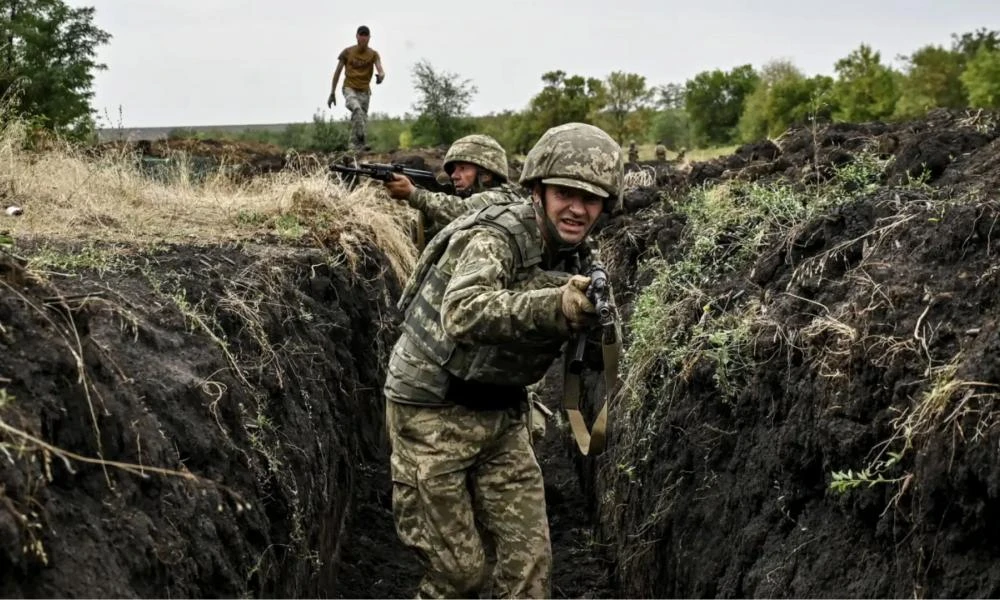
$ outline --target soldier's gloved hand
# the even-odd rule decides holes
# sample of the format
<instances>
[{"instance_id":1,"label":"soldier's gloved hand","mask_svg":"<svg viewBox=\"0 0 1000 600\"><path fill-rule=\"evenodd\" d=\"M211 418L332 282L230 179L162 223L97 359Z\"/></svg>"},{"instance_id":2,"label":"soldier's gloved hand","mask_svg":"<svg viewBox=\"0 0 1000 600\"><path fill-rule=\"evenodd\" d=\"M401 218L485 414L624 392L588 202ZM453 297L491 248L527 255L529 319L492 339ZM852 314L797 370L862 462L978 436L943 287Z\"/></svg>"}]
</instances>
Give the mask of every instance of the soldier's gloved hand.
<instances>
[{"instance_id":1,"label":"soldier's gloved hand","mask_svg":"<svg viewBox=\"0 0 1000 600\"><path fill-rule=\"evenodd\" d=\"M383 184L391 198L399 200L406 200L415 189L413 182L408 178L395 172L392 179Z\"/></svg>"},{"instance_id":2,"label":"soldier's gloved hand","mask_svg":"<svg viewBox=\"0 0 1000 600\"><path fill-rule=\"evenodd\" d=\"M569 324L571 329L578 330L590 328L595 324L597 319L595 306L587 297L585 292L591 282L591 278L581 275L574 275L560 289L562 293L561 298L561 306L562 312Z\"/></svg>"},{"instance_id":3,"label":"soldier's gloved hand","mask_svg":"<svg viewBox=\"0 0 1000 600\"><path fill-rule=\"evenodd\" d=\"M384 80L384 74L377 74L376 77L376 84L381 84Z\"/></svg>"},{"instance_id":4,"label":"soldier's gloved hand","mask_svg":"<svg viewBox=\"0 0 1000 600\"><path fill-rule=\"evenodd\" d=\"M331 92L331 93L328 98L327 102L328 108L330 108L337 103L336 102L335 92Z\"/></svg>"}]
</instances>

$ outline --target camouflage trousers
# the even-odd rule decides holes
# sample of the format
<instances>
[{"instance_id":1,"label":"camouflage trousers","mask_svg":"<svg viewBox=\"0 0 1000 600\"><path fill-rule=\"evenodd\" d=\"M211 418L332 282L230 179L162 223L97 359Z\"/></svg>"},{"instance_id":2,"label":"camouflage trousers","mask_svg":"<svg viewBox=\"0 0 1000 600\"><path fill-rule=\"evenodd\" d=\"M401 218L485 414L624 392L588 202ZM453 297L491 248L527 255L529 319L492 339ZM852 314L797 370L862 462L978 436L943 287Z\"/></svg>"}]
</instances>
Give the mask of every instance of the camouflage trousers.
<instances>
[{"instance_id":1,"label":"camouflage trousers","mask_svg":"<svg viewBox=\"0 0 1000 600\"><path fill-rule=\"evenodd\" d=\"M398 535L404 544L416 550L426 568L416 597L475 597L488 586L493 597L550 598L551 547L541 471L531 446L525 415L519 411L473 411L459 405L437 408L408 405L387 401L387 424L392 449L393 511ZM482 529L489 538L484 541L495 549L496 558L492 573L488 573Z\"/></svg>"},{"instance_id":2,"label":"camouflage trousers","mask_svg":"<svg viewBox=\"0 0 1000 600\"><path fill-rule=\"evenodd\" d=\"M351 112L351 134L350 145L352 149L358 150L362 149L366 144L366 138L367 116L371 94L370 92L356 90L345 86L342 90L345 102L345 107Z\"/></svg>"}]
</instances>

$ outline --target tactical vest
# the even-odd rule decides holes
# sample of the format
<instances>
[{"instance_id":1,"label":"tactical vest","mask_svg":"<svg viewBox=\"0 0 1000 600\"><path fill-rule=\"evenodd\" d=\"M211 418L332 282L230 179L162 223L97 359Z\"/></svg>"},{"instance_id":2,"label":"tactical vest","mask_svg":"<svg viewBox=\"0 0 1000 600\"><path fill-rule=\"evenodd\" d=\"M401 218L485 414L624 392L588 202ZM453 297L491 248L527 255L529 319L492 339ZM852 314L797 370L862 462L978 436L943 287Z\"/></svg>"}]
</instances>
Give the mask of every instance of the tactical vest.
<instances>
[{"instance_id":1,"label":"tactical vest","mask_svg":"<svg viewBox=\"0 0 1000 600\"><path fill-rule=\"evenodd\" d=\"M473 227L488 227L504 234L514 249L514 276L509 287L524 290L559 286L568 279L568 272L546 272L540 268L543 247L533 208L530 204L518 201L490 205L456 219L434 238L422 254L399 303L399 307L405 314L403 333L391 360L389 376L406 388L444 398L451 377L487 384L526 386L541 379L561 351L564 339L526 339L499 345L470 345L457 343L444 332L440 311L448 279L438 268L452 235ZM580 261L574 257L566 266L572 274L580 272ZM426 361L437 367L428 370L415 363ZM405 381L408 376L421 381Z\"/></svg>"},{"instance_id":2,"label":"tactical vest","mask_svg":"<svg viewBox=\"0 0 1000 600\"><path fill-rule=\"evenodd\" d=\"M479 191L466 198L455 195L450 196L452 201L462 206L463 214L475 212L493 204L505 204L524 200L519 194L515 187L505 182L494 187ZM425 238L429 239L434 237L447 226L450 222L439 225L440 218L432 223L425 223ZM429 221L431 217L426 217Z\"/></svg>"}]
</instances>

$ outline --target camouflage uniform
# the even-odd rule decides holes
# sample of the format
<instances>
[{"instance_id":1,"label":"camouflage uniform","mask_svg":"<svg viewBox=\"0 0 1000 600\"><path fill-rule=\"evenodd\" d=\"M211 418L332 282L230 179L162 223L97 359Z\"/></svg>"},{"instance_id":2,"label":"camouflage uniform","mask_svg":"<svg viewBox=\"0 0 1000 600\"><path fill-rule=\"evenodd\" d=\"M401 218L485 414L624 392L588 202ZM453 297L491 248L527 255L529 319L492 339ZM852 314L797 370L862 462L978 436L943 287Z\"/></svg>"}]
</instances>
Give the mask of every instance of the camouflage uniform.
<instances>
[{"instance_id":1,"label":"camouflage uniform","mask_svg":"<svg viewBox=\"0 0 1000 600\"><path fill-rule=\"evenodd\" d=\"M549 597L550 589L551 551L542 477L526 428L527 386L541 379L572 333L561 307L563 286L572 274L581 272L586 262L586 244L547 252L535 206L510 195L502 199L499 192L484 192L497 195L494 202L453 221L429 242L399 302L405 313L403 332L390 357L386 382L387 426L392 448L393 511L400 540L417 551L427 568L418 593L420 597L474 597L489 580L480 525L494 542L497 557L492 579L492 593L499 597ZM575 159L576 166L560 171L547 152L529 153L525 171L544 162L552 183L585 185L575 179L589 177L584 161L605 174L604 195L617 197L621 176L621 150L605 134L595 143L591 126L572 124L557 129L564 137L543 138L537 144ZM567 131L576 135L577 147L560 147ZM604 167L608 149L616 149L617 166Z\"/></svg>"},{"instance_id":2,"label":"camouflage uniform","mask_svg":"<svg viewBox=\"0 0 1000 600\"><path fill-rule=\"evenodd\" d=\"M638 152L636 143L634 140L630 141L628 151L628 161L634 163L638 161Z\"/></svg>"},{"instance_id":3,"label":"camouflage uniform","mask_svg":"<svg viewBox=\"0 0 1000 600\"><path fill-rule=\"evenodd\" d=\"M520 192L516 187L509 184L502 184L494 188L465 197L439 192L433 192L418 187L408 196L407 201L411 207L421 211L424 216L425 238L432 238L448 224L468 212L477 210L494 203L504 203L512 201L525 201Z\"/></svg>"},{"instance_id":4,"label":"camouflage uniform","mask_svg":"<svg viewBox=\"0 0 1000 600\"><path fill-rule=\"evenodd\" d=\"M666 147L662 144L656 144L654 152L655 152L655 156L658 161L666 161L667 155L667 151Z\"/></svg>"},{"instance_id":5,"label":"camouflage uniform","mask_svg":"<svg viewBox=\"0 0 1000 600\"><path fill-rule=\"evenodd\" d=\"M483 207L493 199L489 195L479 199L480 193L487 189L496 188L504 194L518 194L517 190L512 186L506 184L508 177L508 166L504 149L490 136L474 134L456 140L449 149L445 157L444 170L450 177L457 162L467 162L492 173L493 177L489 188L485 187L478 178L471 191L465 194L448 194L440 192L432 192L418 187L406 198L411 207L420 211L424 214L425 237L429 239L450 222L469 211Z\"/></svg>"},{"instance_id":6,"label":"camouflage uniform","mask_svg":"<svg viewBox=\"0 0 1000 600\"><path fill-rule=\"evenodd\" d=\"M361 150L365 148L366 142L367 115L369 108L371 92L351 88L345 86L342 90L345 102L345 107L351 112L351 130L350 147L355 150Z\"/></svg>"}]
</instances>

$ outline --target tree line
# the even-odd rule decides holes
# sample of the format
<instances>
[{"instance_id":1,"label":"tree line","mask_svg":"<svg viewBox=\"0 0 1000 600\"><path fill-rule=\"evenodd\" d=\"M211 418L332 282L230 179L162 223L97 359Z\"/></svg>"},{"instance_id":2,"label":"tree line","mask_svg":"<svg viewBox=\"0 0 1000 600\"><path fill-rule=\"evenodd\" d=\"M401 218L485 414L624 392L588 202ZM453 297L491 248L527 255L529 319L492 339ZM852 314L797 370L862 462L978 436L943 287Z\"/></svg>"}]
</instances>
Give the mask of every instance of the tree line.
<instances>
[{"instance_id":1,"label":"tree line","mask_svg":"<svg viewBox=\"0 0 1000 600\"><path fill-rule=\"evenodd\" d=\"M834 76L805 74L789 60L776 60L759 67L747 64L701 72L687 81L653 85L641 74L615 71L600 79L555 70L541 75L542 87L522 109L481 116L468 114L477 90L474 81L436 68L426 61L416 62L411 73L415 99L410 114L399 117L372 115L369 137L378 151L399 147L445 145L472 131L493 135L510 152L524 154L547 128L577 120L601 126L620 142L661 143L672 149L727 145L778 135L790 126L817 121L911 120L936 107L1000 109L1000 32L984 28L952 35L949 46L926 45L898 58L898 68L865 43L834 63ZM0 0L0 97L5 105L4 115L15 114L39 127L82 138L93 132L96 115L91 105L94 74L107 67L96 61L96 50L112 37L95 25L93 7L72 8L61 0ZM293 126L283 133L249 132L241 136L305 150L336 150L346 146L346 123L315 114L312 123Z\"/></svg>"},{"instance_id":2,"label":"tree line","mask_svg":"<svg viewBox=\"0 0 1000 600\"><path fill-rule=\"evenodd\" d=\"M546 128L575 119L601 126L623 144L629 141L661 143L674 149L741 143L779 135L790 127L817 121L859 122L877 120L903 120L917 118L936 108L969 108L1000 109L1000 31L982 29L953 36L950 46L927 45L899 58L901 68L892 67L879 52L865 43L834 63L834 76L821 75L807 76L789 60L776 60L757 68L750 64L701 72L685 82L651 86L643 75L615 71L603 79L587 78L555 70L542 76L543 87L522 111L510 111L482 119L476 124L512 151L524 153Z\"/></svg>"}]
</instances>

